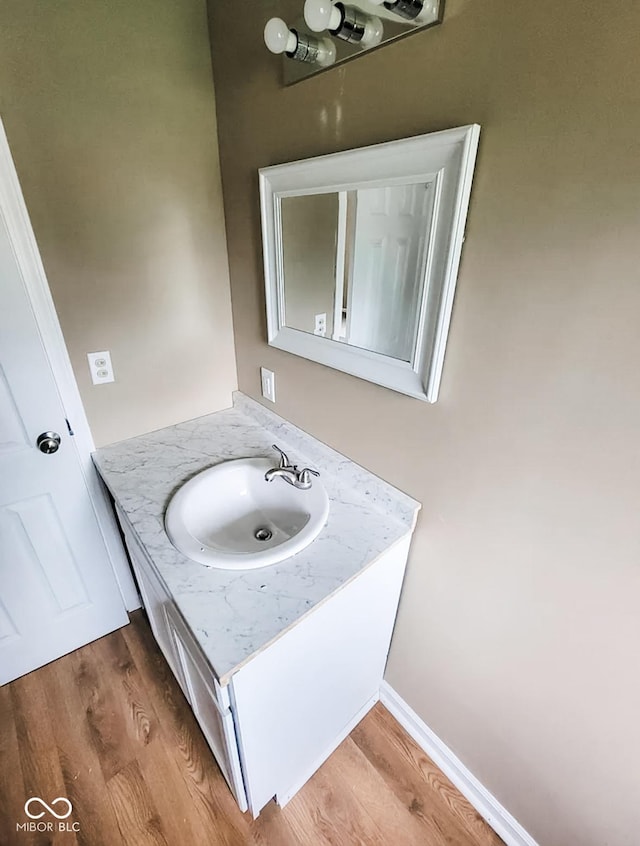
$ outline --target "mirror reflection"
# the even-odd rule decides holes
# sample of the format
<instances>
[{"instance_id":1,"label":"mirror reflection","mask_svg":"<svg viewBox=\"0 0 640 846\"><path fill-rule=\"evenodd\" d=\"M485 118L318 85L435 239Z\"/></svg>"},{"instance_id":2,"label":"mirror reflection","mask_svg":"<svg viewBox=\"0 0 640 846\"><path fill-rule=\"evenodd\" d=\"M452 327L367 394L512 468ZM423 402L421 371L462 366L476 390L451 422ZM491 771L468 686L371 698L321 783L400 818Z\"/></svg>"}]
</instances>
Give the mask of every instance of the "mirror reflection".
<instances>
[{"instance_id":1,"label":"mirror reflection","mask_svg":"<svg viewBox=\"0 0 640 846\"><path fill-rule=\"evenodd\" d=\"M333 192L280 197L281 240L281 264L284 283L284 326L408 362L412 360L417 342L417 330L424 285L433 200L432 182L419 182Z\"/></svg>"}]
</instances>

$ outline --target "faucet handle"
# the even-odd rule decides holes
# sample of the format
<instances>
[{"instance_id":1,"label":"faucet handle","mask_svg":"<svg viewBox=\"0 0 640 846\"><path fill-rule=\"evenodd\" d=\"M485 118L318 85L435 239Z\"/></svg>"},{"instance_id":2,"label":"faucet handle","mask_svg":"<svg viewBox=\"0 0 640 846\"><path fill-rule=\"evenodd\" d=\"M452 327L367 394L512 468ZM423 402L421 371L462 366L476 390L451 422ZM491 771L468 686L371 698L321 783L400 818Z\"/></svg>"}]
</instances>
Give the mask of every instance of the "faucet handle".
<instances>
[{"instance_id":1,"label":"faucet handle","mask_svg":"<svg viewBox=\"0 0 640 846\"><path fill-rule=\"evenodd\" d=\"M274 449L280 454L280 468L291 467L290 462L288 457L285 452L281 449L275 444L273 444L272 447Z\"/></svg>"},{"instance_id":2,"label":"faucet handle","mask_svg":"<svg viewBox=\"0 0 640 846\"><path fill-rule=\"evenodd\" d=\"M298 481L303 485L311 487L311 481L310 476L313 475L319 478L320 474L318 471L309 468L304 468L298 472Z\"/></svg>"}]
</instances>

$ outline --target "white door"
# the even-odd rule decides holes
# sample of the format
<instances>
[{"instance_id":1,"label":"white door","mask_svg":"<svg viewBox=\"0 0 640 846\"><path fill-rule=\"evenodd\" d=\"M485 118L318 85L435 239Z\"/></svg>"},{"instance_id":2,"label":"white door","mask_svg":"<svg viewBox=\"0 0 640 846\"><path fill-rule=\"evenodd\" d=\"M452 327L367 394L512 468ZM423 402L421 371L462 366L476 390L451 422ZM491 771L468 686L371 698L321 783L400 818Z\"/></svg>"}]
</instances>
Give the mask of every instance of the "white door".
<instances>
[{"instance_id":1,"label":"white door","mask_svg":"<svg viewBox=\"0 0 640 846\"><path fill-rule=\"evenodd\" d=\"M89 495L27 292L13 250L2 208L0 208L0 684L6 683L128 623L128 618ZM46 454L35 445L40 434L53 432L61 439L58 450ZM56 446L55 438L42 446Z\"/></svg>"},{"instance_id":2,"label":"white door","mask_svg":"<svg viewBox=\"0 0 640 846\"><path fill-rule=\"evenodd\" d=\"M420 292L424 275L425 246L431 217L431 185L426 183L358 190L353 261L348 293L347 316L348 343L405 361L410 361L413 355Z\"/></svg>"}]
</instances>

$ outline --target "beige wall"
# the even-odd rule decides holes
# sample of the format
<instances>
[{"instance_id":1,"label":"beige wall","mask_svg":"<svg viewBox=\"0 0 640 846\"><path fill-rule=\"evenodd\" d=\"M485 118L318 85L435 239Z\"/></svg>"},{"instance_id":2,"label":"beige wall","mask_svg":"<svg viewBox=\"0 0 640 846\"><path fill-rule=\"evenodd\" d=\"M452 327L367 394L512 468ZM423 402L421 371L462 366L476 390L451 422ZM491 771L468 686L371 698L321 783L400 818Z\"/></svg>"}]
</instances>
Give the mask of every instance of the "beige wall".
<instances>
[{"instance_id":1,"label":"beige wall","mask_svg":"<svg viewBox=\"0 0 640 846\"><path fill-rule=\"evenodd\" d=\"M613 6L570 0L532 4L449 0L445 24L288 88L280 87L278 61L261 46L264 20L284 7L275 0L264 0L238 27L232 0L210 2L222 164L240 388L258 398L260 364L277 372L278 412L424 502L416 534L386 678L543 846L636 846L640 836L640 703L638 659L640 640L640 445L640 114L639 5L627 1ZM266 346L256 169L262 166L478 121L484 127L439 403L430 406Z\"/></svg>"},{"instance_id":2,"label":"beige wall","mask_svg":"<svg viewBox=\"0 0 640 846\"><path fill-rule=\"evenodd\" d=\"M336 249L338 218L338 193L328 193L315 195L283 198L281 202L281 214L285 300L285 323L289 327L312 333L315 328L315 314L326 314L326 336L331 337L333 330L333 315L336 286Z\"/></svg>"},{"instance_id":3,"label":"beige wall","mask_svg":"<svg viewBox=\"0 0 640 846\"><path fill-rule=\"evenodd\" d=\"M229 406L235 375L224 224L221 205L214 102L204 0L124 0L68 2L5 0L0 4L0 108L80 389L98 445ZM117 379L113 385L91 386L85 353L109 348Z\"/></svg>"}]
</instances>

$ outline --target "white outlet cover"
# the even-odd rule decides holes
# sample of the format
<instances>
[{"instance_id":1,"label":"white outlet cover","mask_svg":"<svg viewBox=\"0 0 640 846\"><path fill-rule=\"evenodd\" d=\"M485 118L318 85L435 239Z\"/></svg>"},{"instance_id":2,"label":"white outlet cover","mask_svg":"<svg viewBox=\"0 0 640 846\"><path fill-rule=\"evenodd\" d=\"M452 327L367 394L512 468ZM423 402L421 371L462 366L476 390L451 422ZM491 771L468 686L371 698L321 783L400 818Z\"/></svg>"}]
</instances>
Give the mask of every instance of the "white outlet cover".
<instances>
[{"instance_id":1,"label":"white outlet cover","mask_svg":"<svg viewBox=\"0 0 640 846\"><path fill-rule=\"evenodd\" d=\"M111 359L109 351L100 351L87 354L91 376L93 384L101 384L110 383L115 381Z\"/></svg>"},{"instance_id":2,"label":"white outlet cover","mask_svg":"<svg viewBox=\"0 0 640 846\"><path fill-rule=\"evenodd\" d=\"M327 318L326 313L315 314L315 323L314 334L321 336L326 336Z\"/></svg>"},{"instance_id":3,"label":"white outlet cover","mask_svg":"<svg viewBox=\"0 0 640 846\"><path fill-rule=\"evenodd\" d=\"M275 373L261 366L261 382L262 396L274 403L275 403Z\"/></svg>"}]
</instances>

